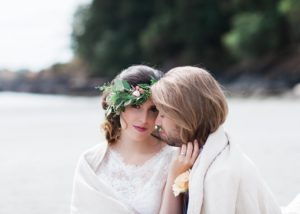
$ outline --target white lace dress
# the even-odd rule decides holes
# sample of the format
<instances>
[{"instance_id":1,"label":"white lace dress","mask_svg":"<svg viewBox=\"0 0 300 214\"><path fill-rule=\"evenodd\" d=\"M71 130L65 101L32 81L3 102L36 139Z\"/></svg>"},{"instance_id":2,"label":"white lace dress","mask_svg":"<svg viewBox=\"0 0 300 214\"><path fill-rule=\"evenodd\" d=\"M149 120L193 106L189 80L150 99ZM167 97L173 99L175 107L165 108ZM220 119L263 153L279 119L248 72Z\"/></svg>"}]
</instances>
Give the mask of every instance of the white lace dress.
<instances>
[{"instance_id":1,"label":"white lace dress","mask_svg":"<svg viewBox=\"0 0 300 214\"><path fill-rule=\"evenodd\" d=\"M119 200L128 206L132 208L133 212L143 214L153 214L158 213L161 205L163 191L166 181L169 165L174 149L168 146L164 146L160 151L141 166L129 165L124 162L120 154L110 149L108 149L102 162L96 172L97 176L107 185L113 189L118 200Z\"/></svg>"}]
</instances>

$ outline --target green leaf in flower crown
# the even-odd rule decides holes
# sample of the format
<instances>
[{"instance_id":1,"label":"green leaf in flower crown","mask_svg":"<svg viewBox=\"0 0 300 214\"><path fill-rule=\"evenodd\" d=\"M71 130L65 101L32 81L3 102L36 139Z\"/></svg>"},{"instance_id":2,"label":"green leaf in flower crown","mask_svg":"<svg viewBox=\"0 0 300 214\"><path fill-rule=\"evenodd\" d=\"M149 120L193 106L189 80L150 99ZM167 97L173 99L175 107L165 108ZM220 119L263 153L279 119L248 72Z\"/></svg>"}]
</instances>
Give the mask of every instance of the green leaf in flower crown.
<instances>
[{"instance_id":1,"label":"green leaf in flower crown","mask_svg":"<svg viewBox=\"0 0 300 214\"><path fill-rule=\"evenodd\" d=\"M157 81L156 79L151 79L150 82L151 80L151 85L155 84Z\"/></svg>"},{"instance_id":2,"label":"green leaf in flower crown","mask_svg":"<svg viewBox=\"0 0 300 214\"><path fill-rule=\"evenodd\" d=\"M126 81L122 81L123 85L124 88L128 90L131 90L131 88L128 82Z\"/></svg>"},{"instance_id":3,"label":"green leaf in flower crown","mask_svg":"<svg viewBox=\"0 0 300 214\"><path fill-rule=\"evenodd\" d=\"M124 91L124 88L123 81L119 79L116 79L114 82L114 90L117 91Z\"/></svg>"},{"instance_id":4,"label":"green leaf in flower crown","mask_svg":"<svg viewBox=\"0 0 300 214\"><path fill-rule=\"evenodd\" d=\"M125 111L125 107L123 105L120 109L120 113Z\"/></svg>"},{"instance_id":5,"label":"green leaf in flower crown","mask_svg":"<svg viewBox=\"0 0 300 214\"><path fill-rule=\"evenodd\" d=\"M106 116L109 116L112 112L112 108L110 106L106 111Z\"/></svg>"},{"instance_id":6,"label":"green leaf in flower crown","mask_svg":"<svg viewBox=\"0 0 300 214\"><path fill-rule=\"evenodd\" d=\"M102 88L106 91L109 92L109 96L107 98L107 102L108 100L109 107L106 111L106 116L110 115L111 114L115 114L119 115L123 111L124 111L126 106L133 105L142 105L151 96L151 92L150 90L151 86L154 82L157 82L155 80L151 80L151 85L146 84L138 84L138 86L144 91L140 91L140 95L139 96L135 96L132 94L136 89L132 86L126 81L118 79L117 79L110 85L106 85Z\"/></svg>"},{"instance_id":7,"label":"green leaf in flower crown","mask_svg":"<svg viewBox=\"0 0 300 214\"><path fill-rule=\"evenodd\" d=\"M118 109L122 107L123 105L124 107L124 100L122 100L118 103L116 103L116 109Z\"/></svg>"},{"instance_id":8,"label":"green leaf in flower crown","mask_svg":"<svg viewBox=\"0 0 300 214\"><path fill-rule=\"evenodd\" d=\"M142 88L146 88L150 86L146 84L138 84L138 86Z\"/></svg>"},{"instance_id":9,"label":"green leaf in flower crown","mask_svg":"<svg viewBox=\"0 0 300 214\"><path fill-rule=\"evenodd\" d=\"M115 93L112 92L109 97L110 103L115 103L118 97L117 97Z\"/></svg>"},{"instance_id":10,"label":"green leaf in flower crown","mask_svg":"<svg viewBox=\"0 0 300 214\"><path fill-rule=\"evenodd\" d=\"M111 89L111 85L109 83L105 83L101 86L96 86L95 89L97 89L101 91L102 92L106 91L110 91Z\"/></svg>"},{"instance_id":11,"label":"green leaf in flower crown","mask_svg":"<svg viewBox=\"0 0 300 214\"><path fill-rule=\"evenodd\" d=\"M128 106L132 104L132 100L127 100L124 104L124 106Z\"/></svg>"},{"instance_id":12,"label":"green leaf in flower crown","mask_svg":"<svg viewBox=\"0 0 300 214\"><path fill-rule=\"evenodd\" d=\"M136 100L137 101L139 102L142 98L143 100L143 96L139 96L141 97L137 97Z\"/></svg>"}]
</instances>

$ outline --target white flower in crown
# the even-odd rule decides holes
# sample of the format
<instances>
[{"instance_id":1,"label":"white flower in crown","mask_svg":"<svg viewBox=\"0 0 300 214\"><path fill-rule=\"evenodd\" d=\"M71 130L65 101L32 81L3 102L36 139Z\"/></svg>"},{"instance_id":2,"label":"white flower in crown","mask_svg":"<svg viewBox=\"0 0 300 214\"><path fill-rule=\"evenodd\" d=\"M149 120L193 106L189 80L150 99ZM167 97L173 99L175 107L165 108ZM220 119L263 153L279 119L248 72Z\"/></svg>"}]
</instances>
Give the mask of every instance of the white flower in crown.
<instances>
[{"instance_id":1,"label":"white flower in crown","mask_svg":"<svg viewBox=\"0 0 300 214\"><path fill-rule=\"evenodd\" d=\"M132 94L133 96L138 97L140 96L140 94L139 90L135 90Z\"/></svg>"}]
</instances>

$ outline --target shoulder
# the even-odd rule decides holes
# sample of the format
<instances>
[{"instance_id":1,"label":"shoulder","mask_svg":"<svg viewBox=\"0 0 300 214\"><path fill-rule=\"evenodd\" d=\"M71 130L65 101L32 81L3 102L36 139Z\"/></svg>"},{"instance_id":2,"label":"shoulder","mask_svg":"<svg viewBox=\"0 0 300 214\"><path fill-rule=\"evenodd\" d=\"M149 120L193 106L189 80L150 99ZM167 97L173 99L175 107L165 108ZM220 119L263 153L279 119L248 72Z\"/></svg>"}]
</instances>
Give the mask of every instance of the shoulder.
<instances>
[{"instance_id":1,"label":"shoulder","mask_svg":"<svg viewBox=\"0 0 300 214\"><path fill-rule=\"evenodd\" d=\"M168 146L170 145L164 145L160 152L162 157L164 157L164 159L171 159L173 155L177 150L179 148Z\"/></svg>"},{"instance_id":2,"label":"shoulder","mask_svg":"<svg viewBox=\"0 0 300 214\"><path fill-rule=\"evenodd\" d=\"M94 146L89 148L82 153L84 155L91 155L100 151L101 151L105 150L108 145L109 144L105 141L104 141L100 143L95 145Z\"/></svg>"},{"instance_id":3,"label":"shoulder","mask_svg":"<svg viewBox=\"0 0 300 214\"><path fill-rule=\"evenodd\" d=\"M167 145L164 145L162 149L168 154L174 154L174 152L176 152L178 148L176 147L170 146L166 144Z\"/></svg>"},{"instance_id":4,"label":"shoulder","mask_svg":"<svg viewBox=\"0 0 300 214\"><path fill-rule=\"evenodd\" d=\"M102 142L88 149L82 153L79 159L79 164L84 162L89 164L91 166L95 166L99 163L100 163L104 156L106 152L108 147L108 143L105 141Z\"/></svg>"},{"instance_id":5,"label":"shoulder","mask_svg":"<svg viewBox=\"0 0 300 214\"><path fill-rule=\"evenodd\" d=\"M235 181L254 179L258 178L258 171L256 167L252 161L243 153L237 144L231 143L216 157L216 158L209 168L207 174L207 178L220 179L228 178L229 179Z\"/></svg>"},{"instance_id":6,"label":"shoulder","mask_svg":"<svg viewBox=\"0 0 300 214\"><path fill-rule=\"evenodd\" d=\"M216 184L220 188L225 188L229 187L232 189L229 191L235 191L239 193L239 197L243 198L250 195L255 195L259 194L262 198L262 194L263 196L268 198L270 194L269 188L266 184L258 169L249 157L244 154L237 145L231 144L220 154L212 164L208 170L206 175L205 182L206 187L213 188Z\"/></svg>"},{"instance_id":7,"label":"shoulder","mask_svg":"<svg viewBox=\"0 0 300 214\"><path fill-rule=\"evenodd\" d=\"M236 182L238 182L241 176L240 172L241 168L239 157L237 155L233 155L230 147L228 145L215 159L211 164L207 171L205 178L205 182L206 184L210 183L214 183L219 181L223 183L227 181L231 183Z\"/></svg>"},{"instance_id":8,"label":"shoulder","mask_svg":"<svg viewBox=\"0 0 300 214\"><path fill-rule=\"evenodd\" d=\"M177 148L166 145L164 145L159 152L155 155L157 157L153 160L156 162L156 167L161 167L165 170L167 170L171 162L173 155Z\"/></svg>"}]
</instances>

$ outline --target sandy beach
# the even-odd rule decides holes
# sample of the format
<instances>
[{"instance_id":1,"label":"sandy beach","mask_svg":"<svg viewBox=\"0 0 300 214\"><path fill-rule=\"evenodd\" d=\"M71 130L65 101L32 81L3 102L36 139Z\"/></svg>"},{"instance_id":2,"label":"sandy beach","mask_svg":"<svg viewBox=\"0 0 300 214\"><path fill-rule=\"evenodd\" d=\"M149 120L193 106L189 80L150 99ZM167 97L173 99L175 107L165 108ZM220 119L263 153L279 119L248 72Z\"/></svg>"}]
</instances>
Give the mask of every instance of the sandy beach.
<instances>
[{"instance_id":1,"label":"sandy beach","mask_svg":"<svg viewBox=\"0 0 300 214\"><path fill-rule=\"evenodd\" d=\"M77 97L7 93L0 93L0 214L64 214L69 213L69 209L73 176L77 160L82 152L92 146L102 141L103 137L100 131L100 124L103 119L103 113L100 107L100 101L98 97ZM266 99L258 98L245 99L231 98L229 102L230 113L225 126L234 141L240 144L242 148L258 167L262 175L272 190L280 205L285 205L295 197L300 191L300 134L299 130L300 106L300 99L296 100L285 98L270 98Z\"/></svg>"}]
</instances>

